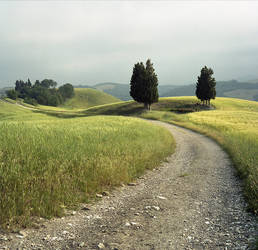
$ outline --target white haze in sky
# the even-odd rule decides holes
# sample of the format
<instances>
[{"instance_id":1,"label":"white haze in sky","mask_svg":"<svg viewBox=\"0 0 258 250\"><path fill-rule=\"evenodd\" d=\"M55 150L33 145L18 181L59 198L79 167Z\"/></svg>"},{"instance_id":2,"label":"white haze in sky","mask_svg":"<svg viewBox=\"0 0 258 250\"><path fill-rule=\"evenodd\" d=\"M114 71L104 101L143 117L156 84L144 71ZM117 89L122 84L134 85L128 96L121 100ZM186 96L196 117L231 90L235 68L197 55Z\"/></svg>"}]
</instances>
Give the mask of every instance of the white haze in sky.
<instances>
[{"instance_id":1,"label":"white haze in sky","mask_svg":"<svg viewBox=\"0 0 258 250\"><path fill-rule=\"evenodd\" d=\"M16 79L21 79L25 80L29 77L33 82L37 79L52 78L60 84L69 82L73 84L94 84L100 82L111 82L130 83L133 66L136 62L151 59L161 84L171 84L175 85L194 83L202 67L206 65L213 68L215 79L220 80L227 80L247 76L258 77L258 2L250 1L163 1L107 1L0 1L0 87L13 85Z\"/></svg>"}]
</instances>

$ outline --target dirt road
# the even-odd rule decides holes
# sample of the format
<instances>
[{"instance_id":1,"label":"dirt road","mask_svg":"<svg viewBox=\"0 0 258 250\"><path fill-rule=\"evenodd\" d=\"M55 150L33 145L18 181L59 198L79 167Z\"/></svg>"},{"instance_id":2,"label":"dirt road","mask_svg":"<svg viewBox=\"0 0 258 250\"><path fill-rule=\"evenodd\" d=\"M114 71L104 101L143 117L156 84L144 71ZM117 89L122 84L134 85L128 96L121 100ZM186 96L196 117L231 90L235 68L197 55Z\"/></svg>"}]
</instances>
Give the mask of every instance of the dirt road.
<instances>
[{"instance_id":1,"label":"dirt road","mask_svg":"<svg viewBox=\"0 0 258 250\"><path fill-rule=\"evenodd\" d=\"M245 204L241 191L241 185L227 156L215 142L203 136L185 129L159 122L152 122L166 127L170 130L177 142L176 152L158 169L148 172L141 178L136 181L136 185L121 187L104 197L97 203L81 210L74 212L70 216L45 222L43 227L37 230L33 229L27 230L18 234L3 236L0 242L0 246L13 249L129 249L246 249L255 237L255 217L245 212Z\"/></svg>"}]
</instances>

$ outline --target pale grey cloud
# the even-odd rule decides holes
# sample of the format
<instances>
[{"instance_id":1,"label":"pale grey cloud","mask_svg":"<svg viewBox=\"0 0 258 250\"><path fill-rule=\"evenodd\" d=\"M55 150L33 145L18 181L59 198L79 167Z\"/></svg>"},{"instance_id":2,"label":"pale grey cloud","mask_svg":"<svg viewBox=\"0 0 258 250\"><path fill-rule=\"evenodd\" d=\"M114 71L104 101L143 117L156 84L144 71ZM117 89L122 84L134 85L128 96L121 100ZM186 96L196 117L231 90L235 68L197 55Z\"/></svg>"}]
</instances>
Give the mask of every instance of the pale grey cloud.
<instances>
[{"instance_id":1,"label":"pale grey cloud","mask_svg":"<svg viewBox=\"0 0 258 250\"><path fill-rule=\"evenodd\" d=\"M17 78L25 79L29 77L33 80L47 78L53 78L61 83L68 82L79 84L90 84L106 81L129 83L134 63L151 58L159 78L160 83L173 84L180 84L194 82L202 66L207 65L214 69L215 77L219 79L228 79L240 77L257 71L258 65L258 2L236 1L221 2L203 1L184 1L180 2L170 1L99 1L95 2L85 1L54 1L23 1L9 2L0 2L0 84L13 83Z\"/></svg>"}]
</instances>

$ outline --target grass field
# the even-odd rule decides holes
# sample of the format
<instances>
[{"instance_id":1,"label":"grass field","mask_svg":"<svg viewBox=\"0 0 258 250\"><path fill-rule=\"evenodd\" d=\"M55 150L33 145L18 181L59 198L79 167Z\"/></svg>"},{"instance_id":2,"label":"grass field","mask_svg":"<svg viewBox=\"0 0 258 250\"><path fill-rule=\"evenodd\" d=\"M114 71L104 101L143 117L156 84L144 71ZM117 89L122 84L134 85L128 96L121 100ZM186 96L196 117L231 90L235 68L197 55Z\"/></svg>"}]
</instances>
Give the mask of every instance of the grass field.
<instances>
[{"instance_id":1,"label":"grass field","mask_svg":"<svg viewBox=\"0 0 258 250\"><path fill-rule=\"evenodd\" d=\"M65 207L69 207L93 198L97 192L109 189L114 186L129 182L143 173L146 169L150 169L156 166L174 150L175 145L171 134L165 129L136 118L111 116L98 116L71 118L62 119L52 115L37 112L12 104L0 101L0 224L6 228L26 226L31 223L34 216L49 217L62 215Z\"/></svg>"},{"instance_id":2,"label":"grass field","mask_svg":"<svg viewBox=\"0 0 258 250\"><path fill-rule=\"evenodd\" d=\"M155 119L175 124L189 128L207 135L217 141L229 154L240 175L244 181L244 191L248 201L250 210L258 213L258 102L229 98L216 98L211 104L216 108L213 110L207 110L201 111L201 106L195 105L198 100L194 97L174 97L172 98L160 98L159 103L152 105L152 112L144 112L141 104L136 103L131 101L119 104L107 105L86 110L85 114L91 115L98 114L125 115L138 116L149 119ZM192 112L198 110L201 112Z\"/></svg>"},{"instance_id":3,"label":"grass field","mask_svg":"<svg viewBox=\"0 0 258 250\"><path fill-rule=\"evenodd\" d=\"M173 151L174 143L171 137L166 130L151 125L144 121L124 116L133 116L159 120L180 125L203 133L213 138L228 152L244 182L244 191L248 201L250 210L258 212L258 103L250 101L226 98L218 98L212 102L214 109L210 110L202 110L202 106L196 105L197 99L193 97L175 97L173 98L161 98L159 103L152 105L152 112L144 112L142 104L138 104L132 101L109 104L92 107L83 111L73 110L66 110L60 111L59 108L46 111L45 108L34 111L22 108L16 105L0 102L0 174L1 178L0 219L2 225L27 225L33 215L48 217L61 215L64 207L86 201L96 193L124 182L128 182L143 173L145 168L152 168Z\"/></svg>"}]
</instances>

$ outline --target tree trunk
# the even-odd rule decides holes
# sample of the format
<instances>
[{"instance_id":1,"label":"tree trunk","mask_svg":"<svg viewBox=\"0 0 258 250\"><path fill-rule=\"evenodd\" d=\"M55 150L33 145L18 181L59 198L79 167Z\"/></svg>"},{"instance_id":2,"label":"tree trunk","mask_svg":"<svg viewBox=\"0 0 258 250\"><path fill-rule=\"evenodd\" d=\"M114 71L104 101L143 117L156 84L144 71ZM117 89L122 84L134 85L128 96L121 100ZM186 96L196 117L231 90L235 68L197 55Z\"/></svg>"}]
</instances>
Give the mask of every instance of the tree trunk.
<instances>
[{"instance_id":1,"label":"tree trunk","mask_svg":"<svg viewBox=\"0 0 258 250\"><path fill-rule=\"evenodd\" d=\"M144 109L149 110L150 112L151 108L151 105L147 103L144 103Z\"/></svg>"}]
</instances>

